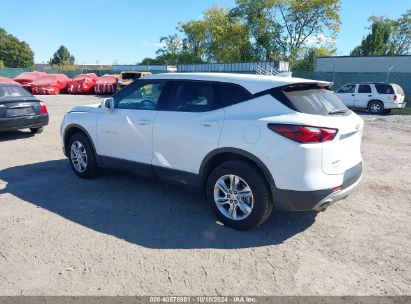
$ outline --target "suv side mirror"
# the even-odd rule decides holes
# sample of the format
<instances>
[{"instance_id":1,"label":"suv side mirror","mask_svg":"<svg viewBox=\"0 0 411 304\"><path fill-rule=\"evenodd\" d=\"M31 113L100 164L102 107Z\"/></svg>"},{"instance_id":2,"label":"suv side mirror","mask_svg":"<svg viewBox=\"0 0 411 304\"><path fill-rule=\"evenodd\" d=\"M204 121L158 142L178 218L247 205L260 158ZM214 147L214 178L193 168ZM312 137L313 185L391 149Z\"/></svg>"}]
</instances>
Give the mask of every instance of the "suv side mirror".
<instances>
[{"instance_id":1,"label":"suv side mirror","mask_svg":"<svg viewBox=\"0 0 411 304\"><path fill-rule=\"evenodd\" d=\"M110 111L114 109L114 99L111 97L107 98L102 99L101 106L103 109L108 110Z\"/></svg>"}]
</instances>

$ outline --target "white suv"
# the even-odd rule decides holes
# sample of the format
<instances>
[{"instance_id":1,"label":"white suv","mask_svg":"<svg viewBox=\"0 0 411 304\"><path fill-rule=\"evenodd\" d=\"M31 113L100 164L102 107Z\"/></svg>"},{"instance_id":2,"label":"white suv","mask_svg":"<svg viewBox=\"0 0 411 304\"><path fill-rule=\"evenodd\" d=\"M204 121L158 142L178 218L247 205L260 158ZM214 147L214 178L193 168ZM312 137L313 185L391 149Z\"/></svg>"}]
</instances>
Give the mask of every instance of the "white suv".
<instances>
[{"instance_id":1,"label":"white suv","mask_svg":"<svg viewBox=\"0 0 411 304\"><path fill-rule=\"evenodd\" d=\"M350 83L345 85L336 91L336 95L341 99L346 106L351 108L366 109L371 113L376 114L389 114L391 110L397 108L402 109L407 105L404 101L405 98L403 89L398 84L380 83L364 83L352 84Z\"/></svg>"},{"instance_id":2,"label":"white suv","mask_svg":"<svg viewBox=\"0 0 411 304\"><path fill-rule=\"evenodd\" d=\"M265 221L273 210L323 210L332 203L345 197L352 192L359 183L362 172L362 161L360 149L363 126L362 119L343 105L333 92L328 90L330 83L303 79L255 75L204 73L171 73L148 76L138 80L110 98L103 99L101 105L79 106L66 114L60 128L64 153L69 159L72 168L78 176L87 178L95 176L99 166L125 170L166 181L176 182L203 190L207 200L219 220L226 225L239 229L247 229L258 225Z\"/></svg>"}]
</instances>

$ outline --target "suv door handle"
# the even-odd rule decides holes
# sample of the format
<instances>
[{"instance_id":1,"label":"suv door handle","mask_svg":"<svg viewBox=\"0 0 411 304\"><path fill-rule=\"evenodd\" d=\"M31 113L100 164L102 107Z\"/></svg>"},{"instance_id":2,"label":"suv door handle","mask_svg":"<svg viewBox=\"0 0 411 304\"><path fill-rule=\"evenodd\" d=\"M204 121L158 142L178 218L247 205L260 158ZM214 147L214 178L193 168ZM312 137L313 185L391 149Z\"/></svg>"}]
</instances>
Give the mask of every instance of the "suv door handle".
<instances>
[{"instance_id":1,"label":"suv door handle","mask_svg":"<svg viewBox=\"0 0 411 304\"><path fill-rule=\"evenodd\" d=\"M216 121L205 121L207 122L203 122L202 125L206 127L211 127L218 124L217 123Z\"/></svg>"},{"instance_id":2,"label":"suv door handle","mask_svg":"<svg viewBox=\"0 0 411 304\"><path fill-rule=\"evenodd\" d=\"M355 94L350 95L353 96L355 96Z\"/></svg>"},{"instance_id":3,"label":"suv door handle","mask_svg":"<svg viewBox=\"0 0 411 304\"><path fill-rule=\"evenodd\" d=\"M143 119L144 120L139 120L138 123L140 125L147 125L151 124L151 121Z\"/></svg>"},{"instance_id":4,"label":"suv door handle","mask_svg":"<svg viewBox=\"0 0 411 304\"><path fill-rule=\"evenodd\" d=\"M368 97L372 97L372 95L368 95Z\"/></svg>"}]
</instances>

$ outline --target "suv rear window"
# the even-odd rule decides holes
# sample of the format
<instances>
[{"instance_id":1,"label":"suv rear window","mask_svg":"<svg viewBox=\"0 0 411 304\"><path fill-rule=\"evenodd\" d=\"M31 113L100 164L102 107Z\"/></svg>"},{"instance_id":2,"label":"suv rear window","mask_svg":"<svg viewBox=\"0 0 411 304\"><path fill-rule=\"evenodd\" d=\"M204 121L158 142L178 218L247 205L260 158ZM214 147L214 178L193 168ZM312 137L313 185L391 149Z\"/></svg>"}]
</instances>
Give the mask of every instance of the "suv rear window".
<instances>
[{"instance_id":1,"label":"suv rear window","mask_svg":"<svg viewBox=\"0 0 411 304\"><path fill-rule=\"evenodd\" d=\"M379 94L394 94L394 91L392 86L388 84L375 84L376 89Z\"/></svg>"},{"instance_id":2,"label":"suv rear window","mask_svg":"<svg viewBox=\"0 0 411 304\"><path fill-rule=\"evenodd\" d=\"M310 89L308 90L288 91L284 91L284 94L299 113L300 112L308 114L321 115L330 115L339 113L340 114L349 113L348 109L333 92L325 89Z\"/></svg>"},{"instance_id":3,"label":"suv rear window","mask_svg":"<svg viewBox=\"0 0 411 304\"><path fill-rule=\"evenodd\" d=\"M329 90L316 84L295 84L282 87L280 87L254 94L255 97L261 96L268 93L280 102L289 108L298 112L308 114L328 116L329 115L349 115L351 112L332 91Z\"/></svg>"}]
</instances>

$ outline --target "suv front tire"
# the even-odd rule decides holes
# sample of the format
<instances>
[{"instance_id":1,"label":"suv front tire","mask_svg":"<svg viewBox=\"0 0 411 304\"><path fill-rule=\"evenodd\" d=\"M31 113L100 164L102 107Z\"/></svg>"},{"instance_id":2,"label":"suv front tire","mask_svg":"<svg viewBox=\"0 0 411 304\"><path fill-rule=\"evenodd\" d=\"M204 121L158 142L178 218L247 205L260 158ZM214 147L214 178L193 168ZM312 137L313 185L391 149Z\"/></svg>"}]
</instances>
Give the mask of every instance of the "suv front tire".
<instances>
[{"instance_id":1,"label":"suv front tire","mask_svg":"<svg viewBox=\"0 0 411 304\"><path fill-rule=\"evenodd\" d=\"M91 178L97 175L97 166L96 159L92 145L90 141L86 135L82 133L75 133L69 138L67 149L68 149L67 153L70 164L76 175L83 178Z\"/></svg>"},{"instance_id":2,"label":"suv front tire","mask_svg":"<svg viewBox=\"0 0 411 304\"><path fill-rule=\"evenodd\" d=\"M236 160L223 163L215 168L208 177L206 188L206 197L218 220L227 226L237 229L246 230L257 226L263 223L269 216L273 209L273 204L269 187L264 175L252 164L245 161L238 161Z\"/></svg>"}]
</instances>

